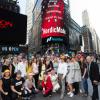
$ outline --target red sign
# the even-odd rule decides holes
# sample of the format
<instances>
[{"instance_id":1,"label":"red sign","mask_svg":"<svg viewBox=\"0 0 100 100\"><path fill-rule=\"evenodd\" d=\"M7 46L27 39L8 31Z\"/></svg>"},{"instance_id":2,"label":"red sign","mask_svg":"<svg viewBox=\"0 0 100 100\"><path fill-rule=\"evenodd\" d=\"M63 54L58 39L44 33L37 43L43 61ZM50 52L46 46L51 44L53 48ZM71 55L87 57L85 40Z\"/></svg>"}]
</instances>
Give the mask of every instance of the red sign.
<instances>
[{"instance_id":1,"label":"red sign","mask_svg":"<svg viewBox=\"0 0 100 100\"><path fill-rule=\"evenodd\" d=\"M4 20L0 19L0 29L4 29L8 27L13 27L13 23L12 23L9 21Z\"/></svg>"},{"instance_id":2,"label":"red sign","mask_svg":"<svg viewBox=\"0 0 100 100\"><path fill-rule=\"evenodd\" d=\"M64 36L65 35L64 24L63 20L64 16L64 4L63 0L49 0L48 6L44 9L46 9L44 13L43 11L42 26L41 24L42 29L42 33L41 37L44 38L46 38L52 36ZM43 7L45 6L44 4Z\"/></svg>"}]
</instances>

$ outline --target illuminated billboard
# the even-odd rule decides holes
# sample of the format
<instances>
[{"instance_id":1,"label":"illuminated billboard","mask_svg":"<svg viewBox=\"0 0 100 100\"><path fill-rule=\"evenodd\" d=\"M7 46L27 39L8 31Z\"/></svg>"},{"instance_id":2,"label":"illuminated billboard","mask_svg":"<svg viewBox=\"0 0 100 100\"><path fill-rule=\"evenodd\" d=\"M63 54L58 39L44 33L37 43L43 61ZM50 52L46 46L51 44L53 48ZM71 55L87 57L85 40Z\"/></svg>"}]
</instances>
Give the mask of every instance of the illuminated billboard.
<instances>
[{"instance_id":1,"label":"illuminated billboard","mask_svg":"<svg viewBox=\"0 0 100 100\"><path fill-rule=\"evenodd\" d=\"M26 42L26 36L27 30L26 32L27 28L27 16L20 14L5 10L1 9L0 10L0 45L14 45L25 44Z\"/></svg>"},{"instance_id":2,"label":"illuminated billboard","mask_svg":"<svg viewBox=\"0 0 100 100\"><path fill-rule=\"evenodd\" d=\"M50 36L55 37L64 36L66 33L64 27L64 20L63 22L64 14L64 1L62 0L49 0L48 4L42 3L43 4L42 7L42 26L41 24L42 32L41 37L43 38L52 37ZM42 1L45 2L45 0ZM46 10L44 10L45 7Z\"/></svg>"}]
</instances>

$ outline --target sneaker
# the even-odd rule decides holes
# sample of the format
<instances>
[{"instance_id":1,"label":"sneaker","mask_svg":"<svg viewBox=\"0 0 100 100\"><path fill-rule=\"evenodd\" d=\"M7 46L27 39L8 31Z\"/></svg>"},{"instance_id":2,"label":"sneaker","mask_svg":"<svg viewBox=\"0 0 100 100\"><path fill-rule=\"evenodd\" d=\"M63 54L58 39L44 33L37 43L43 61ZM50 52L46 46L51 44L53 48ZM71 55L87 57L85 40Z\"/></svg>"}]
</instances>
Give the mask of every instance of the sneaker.
<instances>
[{"instance_id":1,"label":"sneaker","mask_svg":"<svg viewBox=\"0 0 100 100\"><path fill-rule=\"evenodd\" d=\"M49 97L53 96L51 95L50 93Z\"/></svg>"},{"instance_id":2,"label":"sneaker","mask_svg":"<svg viewBox=\"0 0 100 100\"><path fill-rule=\"evenodd\" d=\"M87 97L89 95L85 93L84 96Z\"/></svg>"},{"instance_id":3,"label":"sneaker","mask_svg":"<svg viewBox=\"0 0 100 100\"><path fill-rule=\"evenodd\" d=\"M53 92L54 93L56 93L55 89Z\"/></svg>"},{"instance_id":4,"label":"sneaker","mask_svg":"<svg viewBox=\"0 0 100 100\"><path fill-rule=\"evenodd\" d=\"M60 100L62 100L64 97L64 95L61 95Z\"/></svg>"},{"instance_id":5,"label":"sneaker","mask_svg":"<svg viewBox=\"0 0 100 100\"><path fill-rule=\"evenodd\" d=\"M74 95L72 92L69 97L71 97L71 99Z\"/></svg>"},{"instance_id":6,"label":"sneaker","mask_svg":"<svg viewBox=\"0 0 100 100\"><path fill-rule=\"evenodd\" d=\"M68 92L67 95L70 95L71 93L72 92Z\"/></svg>"}]
</instances>

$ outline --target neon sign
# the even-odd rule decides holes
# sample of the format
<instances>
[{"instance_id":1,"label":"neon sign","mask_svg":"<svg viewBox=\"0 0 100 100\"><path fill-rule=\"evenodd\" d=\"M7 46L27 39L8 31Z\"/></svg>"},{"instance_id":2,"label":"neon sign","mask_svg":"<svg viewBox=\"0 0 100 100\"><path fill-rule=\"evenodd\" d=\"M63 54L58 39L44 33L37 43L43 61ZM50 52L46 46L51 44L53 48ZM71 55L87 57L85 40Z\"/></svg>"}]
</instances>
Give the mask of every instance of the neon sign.
<instances>
[{"instance_id":1,"label":"neon sign","mask_svg":"<svg viewBox=\"0 0 100 100\"><path fill-rule=\"evenodd\" d=\"M57 33L61 33L65 34L65 30L60 27L55 27L57 28L52 27L49 29L42 29L42 30L44 34L53 33L51 32L55 33L59 32Z\"/></svg>"},{"instance_id":2,"label":"neon sign","mask_svg":"<svg viewBox=\"0 0 100 100\"><path fill-rule=\"evenodd\" d=\"M13 27L13 23L12 23L9 21L4 20L0 19L0 29L4 29L9 27L12 28Z\"/></svg>"},{"instance_id":3,"label":"neon sign","mask_svg":"<svg viewBox=\"0 0 100 100\"><path fill-rule=\"evenodd\" d=\"M55 37L56 35L56 37L60 36L64 36L66 33L64 27L64 20L63 22L64 16L64 1L62 0L49 0L49 1L47 5L47 7L43 2L42 7L43 9L45 7L46 10L42 9L43 14L42 15L42 25L41 23L42 32L41 36L42 38ZM45 0L42 1L45 2Z\"/></svg>"},{"instance_id":4,"label":"neon sign","mask_svg":"<svg viewBox=\"0 0 100 100\"><path fill-rule=\"evenodd\" d=\"M27 17L28 16L17 13L7 10L1 8L0 11L0 45L6 45L15 46L20 44L23 45L26 43L26 39L27 27Z\"/></svg>"},{"instance_id":5,"label":"neon sign","mask_svg":"<svg viewBox=\"0 0 100 100\"><path fill-rule=\"evenodd\" d=\"M55 42L63 42L64 41L63 38L57 37L59 38L50 37L46 39L48 40L46 41L47 43L52 41Z\"/></svg>"},{"instance_id":6,"label":"neon sign","mask_svg":"<svg viewBox=\"0 0 100 100\"><path fill-rule=\"evenodd\" d=\"M18 52L19 50L19 48L17 47L2 47L1 50L2 48L2 52Z\"/></svg>"}]
</instances>

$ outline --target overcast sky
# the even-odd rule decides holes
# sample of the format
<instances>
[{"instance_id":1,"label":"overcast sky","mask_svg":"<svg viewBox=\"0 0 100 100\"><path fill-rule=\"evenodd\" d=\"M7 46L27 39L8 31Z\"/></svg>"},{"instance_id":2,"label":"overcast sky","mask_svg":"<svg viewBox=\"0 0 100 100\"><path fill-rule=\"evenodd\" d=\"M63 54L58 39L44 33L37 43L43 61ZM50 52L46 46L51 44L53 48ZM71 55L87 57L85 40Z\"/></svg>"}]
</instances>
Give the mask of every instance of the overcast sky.
<instances>
[{"instance_id":1,"label":"overcast sky","mask_svg":"<svg viewBox=\"0 0 100 100\"><path fill-rule=\"evenodd\" d=\"M91 26L95 28L97 33L99 36L100 39L100 0L70 0L70 5L72 18L80 25L82 25L82 11L87 9L87 10L89 14L90 22Z\"/></svg>"},{"instance_id":2,"label":"overcast sky","mask_svg":"<svg viewBox=\"0 0 100 100\"><path fill-rule=\"evenodd\" d=\"M70 9L72 18L81 26L82 26L82 11L87 10L89 14L90 22L91 26L95 28L97 33L99 36L100 38L100 0L69 0L70 2ZM19 2L20 7L21 5L21 13L25 14L25 10L26 0L18 0Z\"/></svg>"}]
</instances>

